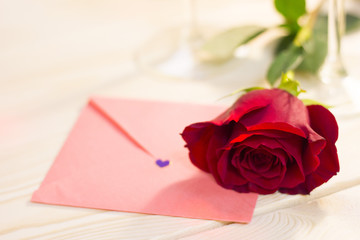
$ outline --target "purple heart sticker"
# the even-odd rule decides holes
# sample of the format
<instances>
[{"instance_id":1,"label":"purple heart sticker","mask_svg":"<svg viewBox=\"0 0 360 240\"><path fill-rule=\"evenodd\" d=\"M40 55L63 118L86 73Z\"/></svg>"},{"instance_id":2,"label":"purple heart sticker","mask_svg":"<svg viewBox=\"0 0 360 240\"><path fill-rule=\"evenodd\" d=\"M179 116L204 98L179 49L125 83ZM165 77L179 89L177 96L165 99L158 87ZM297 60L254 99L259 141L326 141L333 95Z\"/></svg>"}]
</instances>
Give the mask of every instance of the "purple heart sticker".
<instances>
[{"instance_id":1,"label":"purple heart sticker","mask_svg":"<svg viewBox=\"0 0 360 240\"><path fill-rule=\"evenodd\" d=\"M157 159L156 162L157 165L162 168L163 167L165 167L169 165L170 163L170 161L168 160L164 160L164 161L160 159Z\"/></svg>"}]
</instances>

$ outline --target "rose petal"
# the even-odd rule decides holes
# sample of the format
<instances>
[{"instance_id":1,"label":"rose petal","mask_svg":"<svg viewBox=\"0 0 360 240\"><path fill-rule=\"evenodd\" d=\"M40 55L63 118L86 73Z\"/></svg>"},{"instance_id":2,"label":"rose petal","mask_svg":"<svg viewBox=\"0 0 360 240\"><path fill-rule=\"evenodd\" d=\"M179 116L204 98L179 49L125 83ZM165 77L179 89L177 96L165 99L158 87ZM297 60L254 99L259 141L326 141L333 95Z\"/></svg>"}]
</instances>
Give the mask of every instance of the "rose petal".
<instances>
[{"instance_id":1,"label":"rose petal","mask_svg":"<svg viewBox=\"0 0 360 240\"><path fill-rule=\"evenodd\" d=\"M313 130L326 139L326 145L324 149L320 152L319 157L318 155L320 164L315 171L307 175L304 183L300 184L295 187L290 189L286 188L279 189L280 192L291 194L308 194L315 188L321 185L326 182L339 171L339 164L336 146L335 147L335 143L338 137L338 126L334 117L327 109L321 106L317 105L311 105L313 106L308 106L308 110L310 118L310 124Z\"/></svg>"},{"instance_id":2,"label":"rose petal","mask_svg":"<svg viewBox=\"0 0 360 240\"><path fill-rule=\"evenodd\" d=\"M259 173L265 172L270 169L273 165L274 162L276 162L276 156L273 155L266 151L261 148L252 154L251 158L252 158L250 162L249 160L249 164L252 170Z\"/></svg>"},{"instance_id":3,"label":"rose petal","mask_svg":"<svg viewBox=\"0 0 360 240\"><path fill-rule=\"evenodd\" d=\"M335 145L329 144L328 144L323 151L319 154L320 164L316 171L314 172L316 173L322 177L326 181L336 174L340 170L338 157L337 152Z\"/></svg>"},{"instance_id":4,"label":"rose petal","mask_svg":"<svg viewBox=\"0 0 360 240\"><path fill-rule=\"evenodd\" d=\"M251 167L249 161L246 160L249 159L251 154L251 152L252 150L244 154L243 158L239 159L240 164L239 164L237 168L239 169L241 168L250 169L251 171Z\"/></svg>"},{"instance_id":5,"label":"rose petal","mask_svg":"<svg viewBox=\"0 0 360 240\"><path fill-rule=\"evenodd\" d=\"M324 148L326 144L326 140L322 137L316 133L315 132L309 134L308 143L303 155L303 167L305 175L307 175L314 171L319 167L320 163L318 156L320 153Z\"/></svg>"},{"instance_id":6,"label":"rose petal","mask_svg":"<svg viewBox=\"0 0 360 240\"><path fill-rule=\"evenodd\" d=\"M306 138L306 136L304 132L300 129L292 126L286 123L282 122L276 122L272 123L270 122L267 122L252 126L247 128L248 131L265 130L265 131L274 130L280 131L286 133L290 133Z\"/></svg>"},{"instance_id":7,"label":"rose petal","mask_svg":"<svg viewBox=\"0 0 360 240\"><path fill-rule=\"evenodd\" d=\"M327 140L334 144L338 138L338 126L335 118L331 112L325 108L319 105L312 105L307 107L310 119L310 125L312 129Z\"/></svg>"},{"instance_id":8,"label":"rose petal","mask_svg":"<svg viewBox=\"0 0 360 240\"><path fill-rule=\"evenodd\" d=\"M298 185L303 182L304 182L305 178L304 174L301 170L299 166L294 162L295 163L290 164L287 166L287 170L285 174L284 178L281 184L280 185L281 188L292 188Z\"/></svg>"},{"instance_id":9,"label":"rose petal","mask_svg":"<svg viewBox=\"0 0 360 240\"><path fill-rule=\"evenodd\" d=\"M229 123L232 127L233 125L232 129L232 133L229 139L229 142L232 142L232 140L239 137L240 136L248 134L247 129L240 123L233 121L232 121Z\"/></svg>"},{"instance_id":10,"label":"rose petal","mask_svg":"<svg viewBox=\"0 0 360 240\"><path fill-rule=\"evenodd\" d=\"M277 191L277 189L266 189L262 188L259 186L253 183L249 183L249 184L238 186L234 186L233 189L234 190L238 192L243 193L255 192L261 194L271 194Z\"/></svg>"},{"instance_id":11,"label":"rose petal","mask_svg":"<svg viewBox=\"0 0 360 240\"><path fill-rule=\"evenodd\" d=\"M206 160L209 170L213 175L216 181L220 184L222 183L221 179L218 172L218 162L223 152L219 151L226 143L231 135L233 126L230 123L229 125L217 126L214 128L213 135L208 144L208 146L206 154Z\"/></svg>"},{"instance_id":12,"label":"rose petal","mask_svg":"<svg viewBox=\"0 0 360 240\"><path fill-rule=\"evenodd\" d=\"M338 158L337 151L335 145L328 144L323 151L319 154L320 164L316 171L306 176L305 182L299 185L292 189L284 189L281 191L291 194L295 194L299 193L304 194L308 194L315 188L321 185L326 182L339 171Z\"/></svg>"},{"instance_id":13,"label":"rose petal","mask_svg":"<svg viewBox=\"0 0 360 240\"><path fill-rule=\"evenodd\" d=\"M242 176L250 182L253 183L255 183L260 186L266 189L271 189L278 188L284 176L286 168L283 169L282 167L280 170L279 175L276 176L272 178L266 178L253 171L249 169L239 168L241 169L239 169Z\"/></svg>"},{"instance_id":14,"label":"rose petal","mask_svg":"<svg viewBox=\"0 0 360 240\"><path fill-rule=\"evenodd\" d=\"M209 172L209 170L206 159L206 153L208 148L208 144L210 140L213 135L214 130L216 126L210 122L204 122L200 123L197 123L187 126L184 130L181 135L186 142L186 146L189 150L189 157L193 164L204 171Z\"/></svg>"},{"instance_id":15,"label":"rose petal","mask_svg":"<svg viewBox=\"0 0 360 240\"><path fill-rule=\"evenodd\" d=\"M292 129L291 131L284 131L284 128L286 129L287 128L293 129L292 125L282 124L280 122L280 126L284 126L285 127L283 128L276 129L276 127L278 123L272 123L268 125L271 128L267 129L263 129L262 126L266 126L266 124L262 125L258 125L253 127L250 127L251 130L247 131L252 134L255 135L268 136L266 137L278 139L281 138L290 138L294 137L294 134L292 133ZM295 130L293 131L297 131L299 130ZM297 134L295 134L295 135L299 135Z\"/></svg>"},{"instance_id":16,"label":"rose petal","mask_svg":"<svg viewBox=\"0 0 360 240\"><path fill-rule=\"evenodd\" d=\"M240 148L244 159L239 158L239 164L235 167L242 168L252 170L253 172L257 172L251 168L250 164L252 161L250 154L257 151L257 149L263 150L267 152L272 155L276 156L279 162L278 166L273 164L272 168L265 172L261 172L262 176L269 178L273 178L280 175L281 165L286 166L289 156L279 147L284 147L276 141L277 140L261 136L252 136L241 143ZM266 145L261 144L267 144Z\"/></svg>"},{"instance_id":17,"label":"rose petal","mask_svg":"<svg viewBox=\"0 0 360 240\"><path fill-rule=\"evenodd\" d=\"M243 193L249 193L250 191L248 184L244 184L246 185L236 185L232 187L232 189L238 192Z\"/></svg>"},{"instance_id":18,"label":"rose petal","mask_svg":"<svg viewBox=\"0 0 360 240\"><path fill-rule=\"evenodd\" d=\"M283 165L287 165L288 162L293 160L292 159L291 156L287 153L285 152L283 148L269 148L265 146L260 146L270 153L275 156L276 156L279 163Z\"/></svg>"},{"instance_id":19,"label":"rose petal","mask_svg":"<svg viewBox=\"0 0 360 240\"><path fill-rule=\"evenodd\" d=\"M249 147L242 145L244 146L238 146L234 147L231 151L233 151L233 156L231 160L231 164L236 168L244 167L249 168L249 167L248 163L243 162L242 159L246 159L248 154L250 154L253 149ZM244 164L246 165L243 165Z\"/></svg>"},{"instance_id":20,"label":"rose petal","mask_svg":"<svg viewBox=\"0 0 360 240\"><path fill-rule=\"evenodd\" d=\"M301 163L302 157L302 152L305 145L306 147L307 140L303 138L294 136L291 138L281 139L277 139L277 142L281 145L285 152L286 152L299 161L299 163Z\"/></svg>"},{"instance_id":21,"label":"rose petal","mask_svg":"<svg viewBox=\"0 0 360 240\"><path fill-rule=\"evenodd\" d=\"M302 151L304 147L306 144L307 140L300 137L295 137L291 138L283 139L278 139L278 141L283 147L284 151L291 155L292 156L303 175L304 175L303 164Z\"/></svg>"},{"instance_id":22,"label":"rose petal","mask_svg":"<svg viewBox=\"0 0 360 240\"><path fill-rule=\"evenodd\" d=\"M184 131L182 135L190 151L189 155L192 162L200 169L211 172L218 183L232 189L242 192L247 192L251 191L266 194L272 193L277 190L291 194L299 193L306 194L329 179L339 171L339 165L335 143L338 137L338 128L335 118L328 110L320 106L313 106L305 107L301 101L285 91L277 89L269 90L256 90L242 96L225 112L211 122L205 122L189 125ZM258 159L262 153L265 160Z\"/></svg>"},{"instance_id":23,"label":"rose petal","mask_svg":"<svg viewBox=\"0 0 360 240\"><path fill-rule=\"evenodd\" d=\"M296 194L308 194L311 192L309 191L308 191L305 185L305 183L302 183L293 188L279 188L279 192L293 195Z\"/></svg>"},{"instance_id":24,"label":"rose petal","mask_svg":"<svg viewBox=\"0 0 360 240\"><path fill-rule=\"evenodd\" d=\"M271 166L267 171L261 172L261 175L265 178L273 178L277 176L282 175L281 171L284 171L283 166L286 166L286 162L285 164L282 163L287 161L286 160L282 160L278 158L272 164Z\"/></svg>"},{"instance_id":25,"label":"rose petal","mask_svg":"<svg viewBox=\"0 0 360 240\"><path fill-rule=\"evenodd\" d=\"M260 145L262 145L272 149L279 148L283 148L283 147L279 142L277 139L275 139L264 136L252 135L254 136L249 137L240 143L240 145L244 145L252 148L255 149L259 148Z\"/></svg>"},{"instance_id":26,"label":"rose petal","mask_svg":"<svg viewBox=\"0 0 360 240\"><path fill-rule=\"evenodd\" d=\"M249 183L248 185L250 193L251 192L255 192L261 194L271 194L277 191L277 188L272 189L264 188L263 188L255 183Z\"/></svg>"},{"instance_id":27,"label":"rose petal","mask_svg":"<svg viewBox=\"0 0 360 240\"><path fill-rule=\"evenodd\" d=\"M217 167L218 172L223 186L227 188L231 188L235 185L242 185L247 183L248 181L244 178L242 177L240 173L236 168L232 166L231 161L231 156L228 151L224 151L218 162Z\"/></svg>"},{"instance_id":28,"label":"rose petal","mask_svg":"<svg viewBox=\"0 0 360 240\"><path fill-rule=\"evenodd\" d=\"M278 89L272 89L268 90L254 91L248 94L244 95L247 104L251 104L257 106L259 102L265 105L264 102L268 103L267 104L265 109L249 112L245 115L239 116L235 116L239 118L231 119L236 121L238 120L247 128L261 124L266 123L285 123L297 129L303 130L306 129L306 124L309 123L309 119L306 108L301 100L285 91ZM234 109L234 111L241 106L244 107L242 103L238 103L238 107Z\"/></svg>"},{"instance_id":29,"label":"rose petal","mask_svg":"<svg viewBox=\"0 0 360 240\"><path fill-rule=\"evenodd\" d=\"M264 172L261 173L261 175L265 178L270 179L275 177L278 176L282 175L283 167L283 166L285 166L280 163L274 163L268 171Z\"/></svg>"},{"instance_id":30,"label":"rose petal","mask_svg":"<svg viewBox=\"0 0 360 240\"><path fill-rule=\"evenodd\" d=\"M253 91L241 96L233 105L211 122L217 125L222 125L231 121L237 122L244 115L253 111L260 110L260 111L266 107L271 103L272 99L272 95L270 90L255 90Z\"/></svg>"},{"instance_id":31,"label":"rose petal","mask_svg":"<svg viewBox=\"0 0 360 240\"><path fill-rule=\"evenodd\" d=\"M317 105L311 105L313 106L308 106L308 108L310 119L310 124L313 129L320 135L325 138L327 143L325 147L319 156L320 158L320 164L318 169L320 170L324 168L330 172L335 173L339 171L339 162L336 148L335 143L338 137L338 126L335 117L325 108L321 106Z\"/></svg>"}]
</instances>

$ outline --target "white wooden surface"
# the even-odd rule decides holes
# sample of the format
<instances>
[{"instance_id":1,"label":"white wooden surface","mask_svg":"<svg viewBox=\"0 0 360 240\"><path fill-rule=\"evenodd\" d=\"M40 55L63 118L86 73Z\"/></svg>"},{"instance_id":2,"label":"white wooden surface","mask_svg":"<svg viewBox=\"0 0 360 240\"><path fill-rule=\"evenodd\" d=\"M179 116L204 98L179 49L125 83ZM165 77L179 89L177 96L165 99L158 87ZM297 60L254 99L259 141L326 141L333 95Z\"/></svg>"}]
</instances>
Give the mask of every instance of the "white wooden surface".
<instances>
[{"instance_id":1,"label":"white wooden surface","mask_svg":"<svg viewBox=\"0 0 360 240\"><path fill-rule=\"evenodd\" d=\"M39 185L64 141L82 107L90 95L118 96L193 102L216 103L217 99L240 87L259 83L270 60L270 50L260 50L254 59L240 61L237 72L211 78L206 81L164 81L140 71L133 60L133 54L152 34L184 22L183 1L179 0L103 0L85 1L53 0L49 1L33 0L0 0L0 218L0 239L340 239L360 239L360 186L315 201L291 208L256 216L250 224L240 224L159 216L35 204L30 202L30 196ZM200 22L222 28L247 23L277 24L280 20L269 0L216 0L212 1L198 0ZM358 176L359 167L358 138L360 131L360 118L339 119L341 131L338 145L342 168L341 174L323 187L331 187L338 182ZM360 33L356 33L344 39L344 59L351 74L360 79L360 48L357 44L360 40ZM259 198L258 208L284 198L281 194ZM231 104L233 98L222 100L221 104Z\"/></svg>"}]
</instances>

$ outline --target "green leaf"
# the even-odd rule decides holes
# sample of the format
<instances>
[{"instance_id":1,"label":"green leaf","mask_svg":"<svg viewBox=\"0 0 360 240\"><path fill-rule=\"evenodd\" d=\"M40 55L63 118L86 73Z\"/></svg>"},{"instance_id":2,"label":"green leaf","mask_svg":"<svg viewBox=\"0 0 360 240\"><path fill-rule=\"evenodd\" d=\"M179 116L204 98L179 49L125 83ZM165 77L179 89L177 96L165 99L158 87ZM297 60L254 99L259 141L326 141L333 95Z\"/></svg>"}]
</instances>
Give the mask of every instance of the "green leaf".
<instances>
[{"instance_id":1,"label":"green leaf","mask_svg":"<svg viewBox=\"0 0 360 240\"><path fill-rule=\"evenodd\" d=\"M296 34L300 29L301 28L299 24L298 25L297 21L291 21L287 20L286 23L280 25L279 27L285 28L288 32L292 34Z\"/></svg>"},{"instance_id":2,"label":"green leaf","mask_svg":"<svg viewBox=\"0 0 360 240\"><path fill-rule=\"evenodd\" d=\"M301 100L304 104L305 106L314 105L320 105L328 109L333 107L334 106L327 105L311 99L301 99Z\"/></svg>"},{"instance_id":3,"label":"green leaf","mask_svg":"<svg viewBox=\"0 0 360 240\"><path fill-rule=\"evenodd\" d=\"M266 28L259 26L251 25L243 26L230 29L215 36L207 41L197 53L200 59L201 60L207 62L222 62L232 58L235 51L240 45L245 44L267 30Z\"/></svg>"},{"instance_id":4,"label":"green leaf","mask_svg":"<svg viewBox=\"0 0 360 240\"><path fill-rule=\"evenodd\" d=\"M267 73L267 79L271 86L275 85L276 80L280 78L282 73L287 72L294 69L301 63L303 56L303 48L291 44L287 49L283 51L277 56L276 56L274 60L270 66Z\"/></svg>"},{"instance_id":5,"label":"green leaf","mask_svg":"<svg viewBox=\"0 0 360 240\"><path fill-rule=\"evenodd\" d=\"M291 79L293 78L292 74L294 73L290 72L286 74L282 74L281 82L277 88L284 90L295 96L298 96L301 92L305 92L304 90L300 88L300 84L298 81Z\"/></svg>"},{"instance_id":6,"label":"green leaf","mask_svg":"<svg viewBox=\"0 0 360 240\"><path fill-rule=\"evenodd\" d=\"M296 70L313 73L316 74L319 70L325 60L327 53L327 45L328 47L327 39L327 21L328 17L325 15L319 15L316 21L313 32L312 36L304 45L304 52L303 59L302 63L298 66ZM360 29L360 18L354 15L348 14L346 16L346 33L353 32Z\"/></svg>"},{"instance_id":7,"label":"green leaf","mask_svg":"<svg viewBox=\"0 0 360 240\"><path fill-rule=\"evenodd\" d=\"M312 35L308 41L304 43L304 51L303 60L296 70L313 73L313 74L317 73L325 60L327 53L327 16L319 15L315 23Z\"/></svg>"},{"instance_id":8,"label":"green leaf","mask_svg":"<svg viewBox=\"0 0 360 240\"><path fill-rule=\"evenodd\" d=\"M345 33L350 33L360 30L360 17L352 14L347 13L345 17L346 17L345 22L346 20L346 26ZM326 15L319 15L316 22L315 27L316 29L314 30L318 30L326 34L327 32L327 22L328 16Z\"/></svg>"},{"instance_id":9,"label":"green leaf","mask_svg":"<svg viewBox=\"0 0 360 240\"><path fill-rule=\"evenodd\" d=\"M219 100L224 99L224 98L232 96L237 94L244 93L242 92L246 93L256 90L261 90L266 88L260 87L251 87L249 88L242 88L235 91L225 96L220 98Z\"/></svg>"},{"instance_id":10,"label":"green leaf","mask_svg":"<svg viewBox=\"0 0 360 240\"><path fill-rule=\"evenodd\" d=\"M313 36L304 44L304 50L303 60L300 65L296 68L296 70L308 72L313 73L313 74L317 73L320 68L325 60L327 53L327 36L326 34L322 34L318 32L314 32Z\"/></svg>"},{"instance_id":11,"label":"green leaf","mask_svg":"<svg viewBox=\"0 0 360 240\"><path fill-rule=\"evenodd\" d=\"M327 41L322 38L316 37L314 37L306 43L304 47L305 51L304 57L302 63L295 69L301 71L309 72L314 74L317 73L325 60L327 53Z\"/></svg>"},{"instance_id":12,"label":"green leaf","mask_svg":"<svg viewBox=\"0 0 360 240\"><path fill-rule=\"evenodd\" d=\"M295 38L296 34L291 34L287 35L283 37L281 37L276 47L275 52L276 55L288 48L293 42L294 38Z\"/></svg>"},{"instance_id":13,"label":"green leaf","mask_svg":"<svg viewBox=\"0 0 360 240\"><path fill-rule=\"evenodd\" d=\"M355 31L360 29L360 17L351 14L347 14L346 17L346 33L351 33Z\"/></svg>"},{"instance_id":14,"label":"green leaf","mask_svg":"<svg viewBox=\"0 0 360 240\"><path fill-rule=\"evenodd\" d=\"M306 12L306 1L304 0L275 0L275 6L278 12L283 15L288 22L296 22L300 16L304 15Z\"/></svg>"}]
</instances>

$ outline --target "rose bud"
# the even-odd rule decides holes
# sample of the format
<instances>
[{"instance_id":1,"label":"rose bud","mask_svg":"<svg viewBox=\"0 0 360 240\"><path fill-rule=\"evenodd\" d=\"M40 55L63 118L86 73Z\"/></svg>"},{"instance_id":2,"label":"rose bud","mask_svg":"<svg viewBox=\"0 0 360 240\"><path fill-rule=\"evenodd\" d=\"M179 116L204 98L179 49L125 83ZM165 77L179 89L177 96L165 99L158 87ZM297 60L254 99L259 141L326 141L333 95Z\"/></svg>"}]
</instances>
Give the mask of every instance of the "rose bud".
<instances>
[{"instance_id":1,"label":"rose bud","mask_svg":"<svg viewBox=\"0 0 360 240\"><path fill-rule=\"evenodd\" d=\"M277 191L290 194L308 194L315 188L326 182L339 171L339 164L335 143L338 137L338 126L334 117L325 107L318 105L305 106L301 100L285 91L278 89L254 90L242 96L228 109L214 120L210 121L191 124L184 129L182 136L189 151L189 157L194 165L204 171L211 173L218 184L225 188L241 192L254 192L262 194L270 194Z\"/></svg>"}]
</instances>

